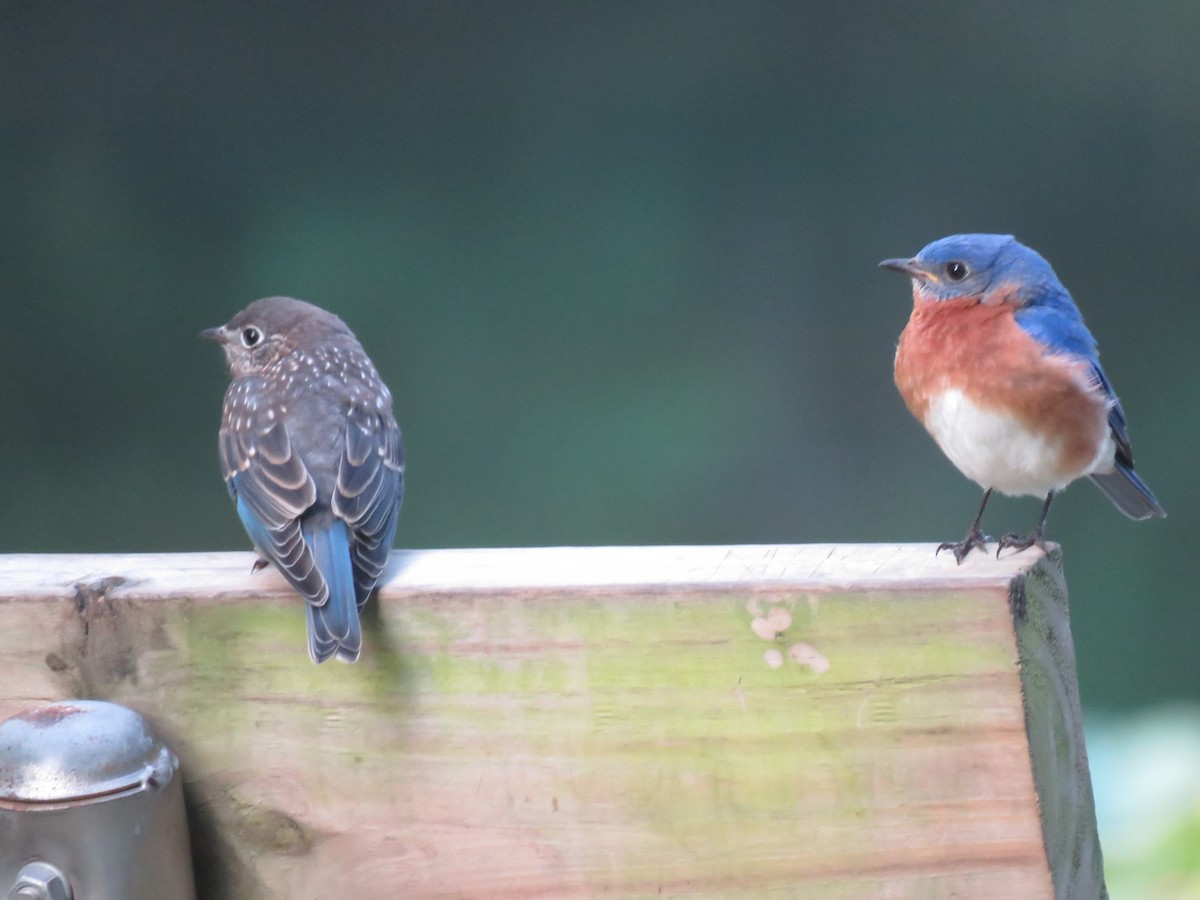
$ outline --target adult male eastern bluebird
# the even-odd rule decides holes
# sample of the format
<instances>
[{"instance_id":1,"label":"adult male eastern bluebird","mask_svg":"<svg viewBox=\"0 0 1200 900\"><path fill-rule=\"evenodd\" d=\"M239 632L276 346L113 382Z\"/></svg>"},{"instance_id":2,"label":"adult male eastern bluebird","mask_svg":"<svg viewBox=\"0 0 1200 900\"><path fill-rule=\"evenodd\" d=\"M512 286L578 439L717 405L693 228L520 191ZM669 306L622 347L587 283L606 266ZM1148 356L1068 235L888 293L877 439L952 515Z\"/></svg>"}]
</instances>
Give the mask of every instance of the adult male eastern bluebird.
<instances>
[{"instance_id":1,"label":"adult male eastern bluebird","mask_svg":"<svg viewBox=\"0 0 1200 900\"><path fill-rule=\"evenodd\" d=\"M356 337L340 318L309 303L285 297L269 297L253 302L224 325L200 333L223 347L233 380L225 395L218 443L222 472L241 521L260 555L255 570L271 562L307 602L309 654L319 664L334 655L347 663L358 659L362 642L359 612L379 579L390 553L403 492L403 452L401 435L392 411L392 397Z\"/></svg>"},{"instance_id":2,"label":"adult male eastern bluebird","mask_svg":"<svg viewBox=\"0 0 1200 900\"><path fill-rule=\"evenodd\" d=\"M899 340L894 367L895 382L907 406L958 469L985 490L978 514L962 541L942 543L937 550L952 549L957 562L989 540L981 530L982 515L992 491L1046 497L1037 525L1028 537L1005 533L996 549L1044 546L1044 527L1054 494L1079 477L1088 476L1124 514L1136 520L1166 516L1163 508L1135 471L1124 412L1100 364L1095 341L1070 295L1044 258L1009 235L967 234L946 237L929 244L911 259L887 259L879 265L908 274L913 284L914 310Z\"/></svg>"}]
</instances>

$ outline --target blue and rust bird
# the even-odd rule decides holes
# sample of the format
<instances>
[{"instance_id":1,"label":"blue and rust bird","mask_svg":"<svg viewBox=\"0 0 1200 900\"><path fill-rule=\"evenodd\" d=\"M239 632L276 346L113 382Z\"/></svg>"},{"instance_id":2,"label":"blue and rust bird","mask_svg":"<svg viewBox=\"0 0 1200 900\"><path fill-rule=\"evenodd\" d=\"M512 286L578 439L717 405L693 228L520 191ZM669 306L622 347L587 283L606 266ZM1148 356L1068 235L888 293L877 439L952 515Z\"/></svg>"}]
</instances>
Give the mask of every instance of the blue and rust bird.
<instances>
[{"instance_id":1,"label":"blue and rust bird","mask_svg":"<svg viewBox=\"0 0 1200 900\"><path fill-rule=\"evenodd\" d=\"M912 258L883 260L880 265L910 277L915 306L900 339L894 363L895 381L906 405L958 469L985 490L979 512L963 540L944 543L937 549L950 549L959 563L974 547L984 548L981 518L992 491L1045 497L1040 518L1030 535L1004 534L996 550L1044 545L1045 522L1052 500L1068 483L1086 476L1127 516L1136 520L1166 516L1149 487L1136 475L1124 411L1100 364L1096 344L1072 298L1044 257L1007 234L960 234L933 241Z\"/></svg>"},{"instance_id":2,"label":"blue and rust bird","mask_svg":"<svg viewBox=\"0 0 1200 900\"><path fill-rule=\"evenodd\" d=\"M260 556L255 569L272 563L306 601L310 657L319 664L332 656L351 663L359 658L362 641L359 613L382 573L392 547L403 490L403 446L392 408L392 397L358 340L339 317L308 303L287 297L270 297L254 301L224 325L202 331L200 335L222 346L233 378L224 399L218 446L222 473L240 519Z\"/></svg>"}]
</instances>

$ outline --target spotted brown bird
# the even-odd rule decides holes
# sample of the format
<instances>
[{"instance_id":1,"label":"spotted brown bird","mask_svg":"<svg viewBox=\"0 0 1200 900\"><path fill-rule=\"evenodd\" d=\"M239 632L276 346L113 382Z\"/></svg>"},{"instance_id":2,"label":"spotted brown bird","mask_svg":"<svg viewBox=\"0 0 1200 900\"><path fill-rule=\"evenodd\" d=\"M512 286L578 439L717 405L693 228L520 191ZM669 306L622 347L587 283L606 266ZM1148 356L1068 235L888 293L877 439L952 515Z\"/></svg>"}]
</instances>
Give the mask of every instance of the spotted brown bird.
<instances>
[{"instance_id":1,"label":"spotted brown bird","mask_svg":"<svg viewBox=\"0 0 1200 900\"><path fill-rule=\"evenodd\" d=\"M390 553L403 491L403 452L401 435L392 411L392 396L357 339L340 318L311 304L284 296L255 300L224 325L202 331L200 335L222 346L233 378L224 399L218 446L222 473L240 519L261 557L255 568L272 563L307 602L309 654L318 664L333 656L350 663L359 658L362 640L359 612L378 581Z\"/></svg>"}]
</instances>

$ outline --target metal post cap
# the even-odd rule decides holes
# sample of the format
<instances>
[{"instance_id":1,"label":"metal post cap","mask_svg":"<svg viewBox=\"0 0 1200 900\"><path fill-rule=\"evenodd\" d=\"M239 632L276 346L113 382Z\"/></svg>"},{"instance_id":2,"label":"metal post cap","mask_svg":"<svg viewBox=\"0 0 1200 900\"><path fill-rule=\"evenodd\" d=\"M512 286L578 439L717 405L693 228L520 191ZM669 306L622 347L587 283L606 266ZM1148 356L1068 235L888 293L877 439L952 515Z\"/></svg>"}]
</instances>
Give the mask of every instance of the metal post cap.
<instances>
[{"instance_id":1,"label":"metal post cap","mask_svg":"<svg viewBox=\"0 0 1200 900\"><path fill-rule=\"evenodd\" d=\"M177 761L140 715L120 705L99 701L61 701L24 711L0 722L0 804L50 804L103 798L137 789L158 789L169 783L177 768Z\"/></svg>"}]
</instances>

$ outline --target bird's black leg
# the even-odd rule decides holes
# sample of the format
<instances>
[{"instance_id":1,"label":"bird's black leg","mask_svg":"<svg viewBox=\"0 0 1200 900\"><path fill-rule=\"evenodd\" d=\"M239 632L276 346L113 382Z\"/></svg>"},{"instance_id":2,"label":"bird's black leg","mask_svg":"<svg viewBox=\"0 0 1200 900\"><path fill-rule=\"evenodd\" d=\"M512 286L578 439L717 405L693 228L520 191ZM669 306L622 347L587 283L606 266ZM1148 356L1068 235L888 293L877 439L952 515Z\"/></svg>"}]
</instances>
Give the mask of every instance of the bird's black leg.
<instances>
[{"instance_id":1,"label":"bird's black leg","mask_svg":"<svg viewBox=\"0 0 1200 900\"><path fill-rule=\"evenodd\" d=\"M957 563L961 565L962 561L973 548L985 549L985 542L990 539L982 533L981 526L982 517L993 488L988 488L985 492L978 512L966 536L960 542L944 542L939 545L936 552L948 549L952 551Z\"/></svg>"},{"instance_id":2,"label":"bird's black leg","mask_svg":"<svg viewBox=\"0 0 1200 900\"><path fill-rule=\"evenodd\" d=\"M1044 529L1049 509L1056 491L1051 490L1046 497L1039 520L1033 532L1026 536L1018 535L1014 533L1007 533L1000 539L997 550L997 559L1004 548L1013 548L1020 551L1035 545L1045 551Z\"/></svg>"}]
</instances>

